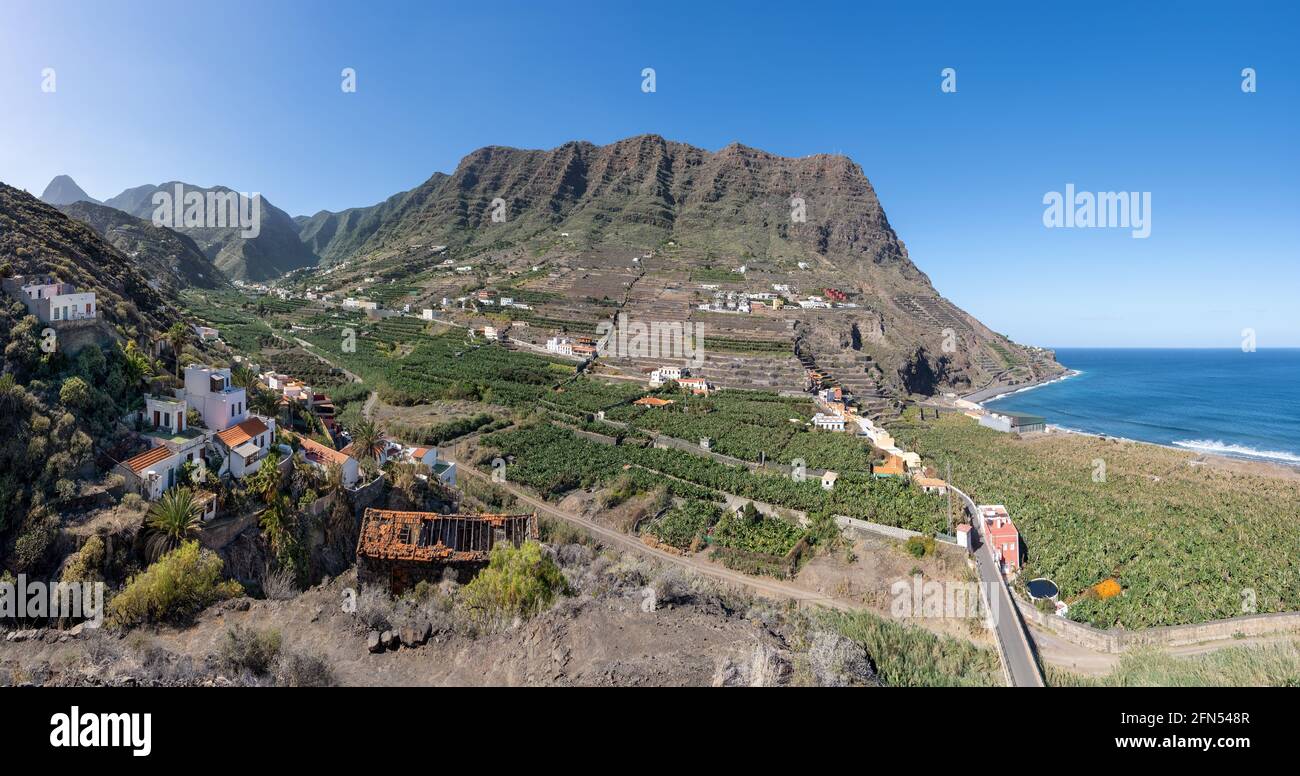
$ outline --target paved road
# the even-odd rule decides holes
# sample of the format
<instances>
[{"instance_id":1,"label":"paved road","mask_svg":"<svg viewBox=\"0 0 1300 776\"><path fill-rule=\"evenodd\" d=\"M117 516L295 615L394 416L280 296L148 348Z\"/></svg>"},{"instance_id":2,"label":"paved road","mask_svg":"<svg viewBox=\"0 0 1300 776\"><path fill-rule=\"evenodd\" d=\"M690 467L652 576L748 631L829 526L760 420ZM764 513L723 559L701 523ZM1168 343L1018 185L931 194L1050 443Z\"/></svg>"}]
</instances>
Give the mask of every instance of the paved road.
<instances>
[{"instance_id":1,"label":"paved road","mask_svg":"<svg viewBox=\"0 0 1300 776\"><path fill-rule=\"evenodd\" d=\"M1003 579L989 545L976 536L979 546L974 553L982 586L986 592L994 621L996 639L1003 662L1013 686L1044 687L1044 681L1031 647L1027 630L1021 619ZM953 490L962 500L973 524L978 527L978 513L973 500L961 490L950 484Z\"/></svg>"},{"instance_id":2,"label":"paved road","mask_svg":"<svg viewBox=\"0 0 1300 776\"><path fill-rule=\"evenodd\" d=\"M1010 675L1012 686L1043 687L1044 682L1028 640L1023 623L998 570L989 546L983 542L975 554L981 581L988 593L994 619L996 637L1000 645L1005 665Z\"/></svg>"},{"instance_id":3,"label":"paved road","mask_svg":"<svg viewBox=\"0 0 1300 776\"><path fill-rule=\"evenodd\" d=\"M859 608L845 601L776 581L756 578L724 568L700 559L680 556L649 546L636 538L567 511L558 509L530 495L511 483L495 483L508 491L523 503L543 514L580 526L606 543L689 569L702 575L754 590L769 596L817 604L845 611L854 611ZM490 476L471 467L458 465L458 475L468 475L486 481Z\"/></svg>"}]
</instances>

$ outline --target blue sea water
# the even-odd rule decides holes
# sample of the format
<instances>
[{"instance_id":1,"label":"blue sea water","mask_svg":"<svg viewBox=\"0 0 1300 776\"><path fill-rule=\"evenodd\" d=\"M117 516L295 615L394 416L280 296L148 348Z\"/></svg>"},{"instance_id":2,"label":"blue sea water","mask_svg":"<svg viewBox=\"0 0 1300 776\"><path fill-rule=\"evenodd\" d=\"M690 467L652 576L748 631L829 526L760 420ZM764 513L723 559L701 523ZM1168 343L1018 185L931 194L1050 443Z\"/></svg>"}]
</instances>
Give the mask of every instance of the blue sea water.
<instances>
[{"instance_id":1,"label":"blue sea water","mask_svg":"<svg viewBox=\"0 0 1300 776\"><path fill-rule=\"evenodd\" d=\"M1051 423L1068 429L1180 447L1191 451L1266 460L1300 466L1300 349L1260 349L1252 353L1236 349L1087 349L1061 348L1056 351L1058 362L1081 373L1059 381L990 400L983 406L1042 415Z\"/></svg>"}]
</instances>

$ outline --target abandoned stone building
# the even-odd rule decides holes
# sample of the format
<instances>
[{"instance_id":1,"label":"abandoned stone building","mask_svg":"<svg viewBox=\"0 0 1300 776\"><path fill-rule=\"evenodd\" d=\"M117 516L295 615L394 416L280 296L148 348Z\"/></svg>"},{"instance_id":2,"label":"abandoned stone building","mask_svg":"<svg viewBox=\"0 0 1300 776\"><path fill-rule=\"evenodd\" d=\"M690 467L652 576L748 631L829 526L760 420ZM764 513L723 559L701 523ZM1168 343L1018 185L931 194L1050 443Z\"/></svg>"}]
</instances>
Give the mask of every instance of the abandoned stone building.
<instances>
[{"instance_id":1,"label":"abandoned stone building","mask_svg":"<svg viewBox=\"0 0 1300 776\"><path fill-rule=\"evenodd\" d=\"M464 581L488 564L491 550L499 543L507 542L517 547L526 540L538 538L536 514L443 514L423 512L409 512L366 508L357 549L357 570L359 583L382 585L394 594L400 594L422 581L439 582L448 568L455 571L459 580Z\"/></svg>"}]
</instances>

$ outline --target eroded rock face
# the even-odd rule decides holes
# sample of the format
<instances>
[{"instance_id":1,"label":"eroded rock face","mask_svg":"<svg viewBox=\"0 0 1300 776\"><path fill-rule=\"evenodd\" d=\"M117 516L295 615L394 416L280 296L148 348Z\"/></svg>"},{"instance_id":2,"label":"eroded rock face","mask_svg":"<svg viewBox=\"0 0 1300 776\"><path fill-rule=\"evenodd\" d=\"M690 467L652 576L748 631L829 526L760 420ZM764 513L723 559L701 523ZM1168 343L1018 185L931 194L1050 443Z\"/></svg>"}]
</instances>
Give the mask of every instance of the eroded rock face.
<instances>
[{"instance_id":1,"label":"eroded rock face","mask_svg":"<svg viewBox=\"0 0 1300 776\"><path fill-rule=\"evenodd\" d=\"M910 393L928 395L938 393L942 388L957 387L970 387L970 378L964 371L957 367L948 355L936 355L929 352L923 347L919 347L903 363L897 373L903 387Z\"/></svg>"}]
</instances>

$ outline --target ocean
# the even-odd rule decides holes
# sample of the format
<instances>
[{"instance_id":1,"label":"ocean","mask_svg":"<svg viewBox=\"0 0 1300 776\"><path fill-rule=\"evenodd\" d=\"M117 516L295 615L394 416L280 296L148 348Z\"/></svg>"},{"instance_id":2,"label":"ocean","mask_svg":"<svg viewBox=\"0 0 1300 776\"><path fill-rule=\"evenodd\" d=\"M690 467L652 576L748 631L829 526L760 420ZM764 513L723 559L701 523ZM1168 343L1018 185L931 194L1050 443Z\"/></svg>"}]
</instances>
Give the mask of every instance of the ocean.
<instances>
[{"instance_id":1,"label":"ocean","mask_svg":"<svg viewBox=\"0 0 1300 776\"><path fill-rule=\"evenodd\" d=\"M984 402L984 407L1039 414L1050 423L1072 430L1162 444L1194 451L1300 465L1300 349L1260 349L1252 353L1235 349L1099 349L1063 348L1056 350L1057 361L1081 374Z\"/></svg>"}]
</instances>

